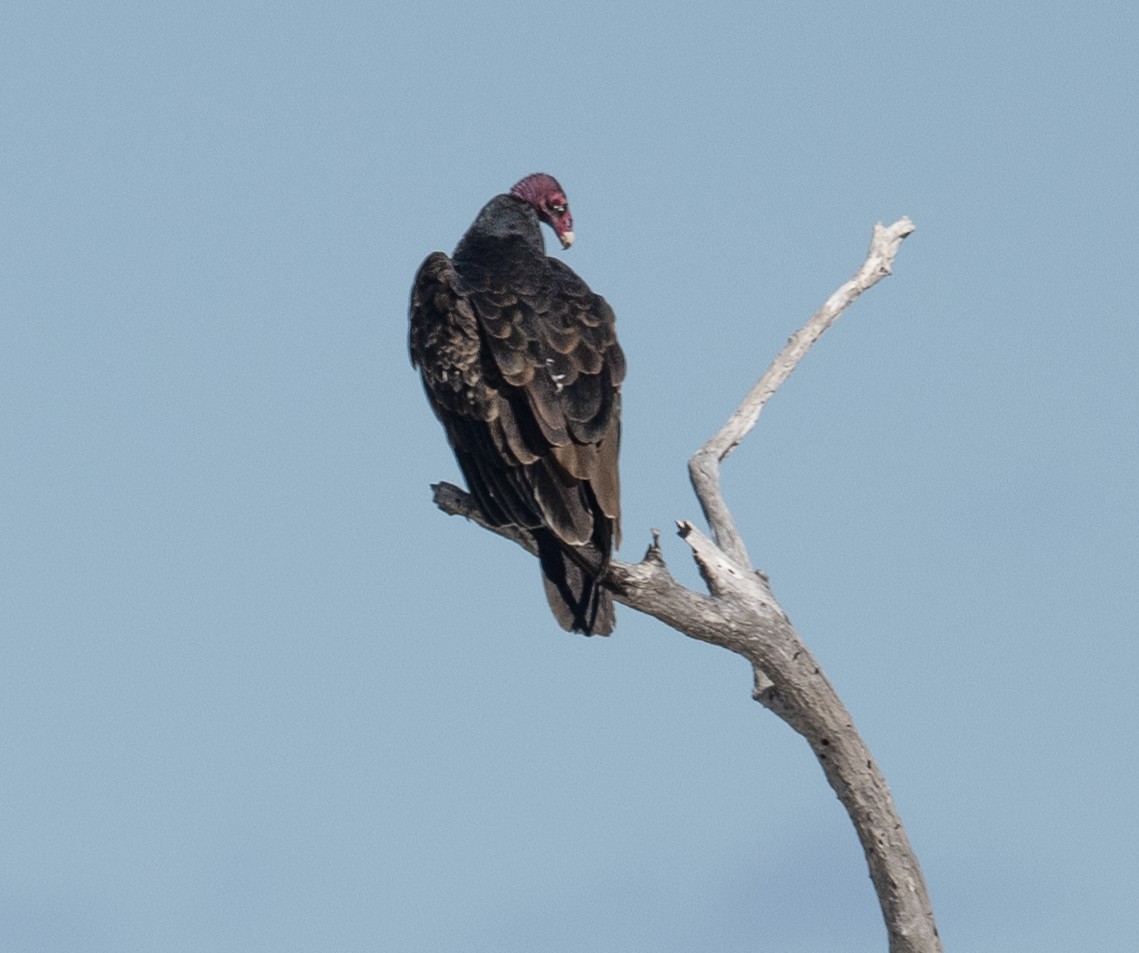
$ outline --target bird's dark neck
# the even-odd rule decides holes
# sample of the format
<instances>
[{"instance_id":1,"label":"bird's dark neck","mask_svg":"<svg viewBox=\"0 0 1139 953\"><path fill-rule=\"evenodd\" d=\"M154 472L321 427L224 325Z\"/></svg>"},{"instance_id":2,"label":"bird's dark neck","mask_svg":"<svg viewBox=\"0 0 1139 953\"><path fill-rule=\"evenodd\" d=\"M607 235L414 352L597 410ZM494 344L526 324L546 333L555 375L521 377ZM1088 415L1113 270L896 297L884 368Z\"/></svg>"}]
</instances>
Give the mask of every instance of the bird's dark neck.
<instances>
[{"instance_id":1,"label":"bird's dark neck","mask_svg":"<svg viewBox=\"0 0 1139 953\"><path fill-rule=\"evenodd\" d=\"M537 213L528 203L513 196L503 194L493 199L483 208L454 251L453 257L456 261L475 260L486 262L488 258L507 260L519 255L530 257L545 254L545 245Z\"/></svg>"}]
</instances>

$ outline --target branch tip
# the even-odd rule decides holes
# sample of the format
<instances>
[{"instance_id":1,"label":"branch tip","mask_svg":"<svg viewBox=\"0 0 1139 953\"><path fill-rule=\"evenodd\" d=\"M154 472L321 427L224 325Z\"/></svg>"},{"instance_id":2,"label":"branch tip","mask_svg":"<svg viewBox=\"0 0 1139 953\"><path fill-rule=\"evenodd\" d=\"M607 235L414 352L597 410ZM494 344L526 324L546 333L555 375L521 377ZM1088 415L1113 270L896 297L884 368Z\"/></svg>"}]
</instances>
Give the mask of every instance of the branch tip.
<instances>
[{"instance_id":1,"label":"branch tip","mask_svg":"<svg viewBox=\"0 0 1139 953\"><path fill-rule=\"evenodd\" d=\"M659 530L654 528L651 530L652 540L646 551L642 561L664 567L665 563L661 546L661 538Z\"/></svg>"}]
</instances>

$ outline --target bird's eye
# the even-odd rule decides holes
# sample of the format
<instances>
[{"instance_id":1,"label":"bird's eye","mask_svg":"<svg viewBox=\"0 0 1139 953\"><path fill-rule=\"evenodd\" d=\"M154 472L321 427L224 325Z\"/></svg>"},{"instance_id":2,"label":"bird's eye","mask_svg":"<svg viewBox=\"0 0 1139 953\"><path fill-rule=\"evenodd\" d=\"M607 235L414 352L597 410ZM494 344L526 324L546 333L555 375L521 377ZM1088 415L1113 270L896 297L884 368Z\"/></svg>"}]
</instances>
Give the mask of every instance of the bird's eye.
<instances>
[{"instance_id":1,"label":"bird's eye","mask_svg":"<svg viewBox=\"0 0 1139 953\"><path fill-rule=\"evenodd\" d=\"M561 215L565 213L567 208L566 204L561 202L555 202L550 205L550 210L557 215Z\"/></svg>"}]
</instances>

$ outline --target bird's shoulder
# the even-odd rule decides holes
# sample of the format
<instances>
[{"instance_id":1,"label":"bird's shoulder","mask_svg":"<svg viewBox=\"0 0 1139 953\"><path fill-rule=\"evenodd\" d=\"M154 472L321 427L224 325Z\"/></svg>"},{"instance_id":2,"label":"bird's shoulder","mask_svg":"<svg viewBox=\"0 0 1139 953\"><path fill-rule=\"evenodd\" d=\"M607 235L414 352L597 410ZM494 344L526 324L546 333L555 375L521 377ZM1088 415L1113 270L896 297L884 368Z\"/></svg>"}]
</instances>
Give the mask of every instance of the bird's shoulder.
<instances>
[{"instance_id":1,"label":"bird's shoulder","mask_svg":"<svg viewBox=\"0 0 1139 953\"><path fill-rule=\"evenodd\" d=\"M559 259L545 258L503 282L478 273L468 285L472 307L505 382L516 387L527 386L539 369L548 369L554 380L568 386L577 375L596 376L608 364L612 385L619 384L624 375L624 360L617 343L615 314L607 301ZM572 371L572 377L558 377Z\"/></svg>"}]
</instances>

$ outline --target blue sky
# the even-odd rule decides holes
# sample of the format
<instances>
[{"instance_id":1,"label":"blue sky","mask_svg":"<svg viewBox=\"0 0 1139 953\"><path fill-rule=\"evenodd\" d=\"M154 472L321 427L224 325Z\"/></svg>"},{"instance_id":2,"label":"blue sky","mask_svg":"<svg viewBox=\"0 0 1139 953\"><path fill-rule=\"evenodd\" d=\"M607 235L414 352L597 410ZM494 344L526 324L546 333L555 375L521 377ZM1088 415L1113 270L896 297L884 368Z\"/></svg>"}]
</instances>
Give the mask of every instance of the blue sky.
<instances>
[{"instance_id":1,"label":"blue sky","mask_svg":"<svg viewBox=\"0 0 1139 953\"><path fill-rule=\"evenodd\" d=\"M0 948L16 951L688 951L885 949L885 935L855 836L805 744L751 699L745 663L624 610L611 640L573 638L552 624L534 564L521 550L433 509L427 485L458 473L406 356L406 304L413 273L429 251L451 249L485 200L536 169L557 175L572 200L578 242L564 259L613 304L628 359L622 460L626 559L638 558L655 528L698 515L684 463L730 412L786 338L860 264L874 221L915 220L892 277L855 304L782 389L725 470L725 490L756 561L840 692L884 770L924 867L947 951L1131 950L1139 924L1137 630L1139 335L1134 289L1139 198L1139 16L1131 4L581 4L98 4L10 4L0 20ZM695 586L683 544L665 537L672 571Z\"/></svg>"}]
</instances>

